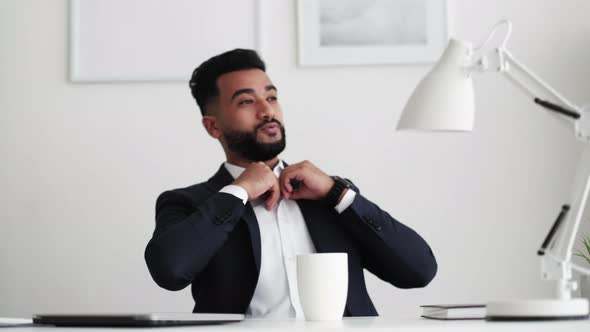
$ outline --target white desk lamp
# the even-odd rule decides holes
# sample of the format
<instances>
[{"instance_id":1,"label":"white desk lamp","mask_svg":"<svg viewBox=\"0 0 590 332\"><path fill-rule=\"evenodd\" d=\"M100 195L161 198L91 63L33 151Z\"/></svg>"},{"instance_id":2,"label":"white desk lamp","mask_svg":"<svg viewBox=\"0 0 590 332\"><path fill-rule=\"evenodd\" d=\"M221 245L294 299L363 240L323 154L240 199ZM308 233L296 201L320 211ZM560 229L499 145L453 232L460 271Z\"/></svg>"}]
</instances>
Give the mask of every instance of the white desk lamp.
<instances>
[{"instance_id":1,"label":"white desk lamp","mask_svg":"<svg viewBox=\"0 0 590 332\"><path fill-rule=\"evenodd\" d=\"M435 131L471 131L473 127L475 105L472 78L472 73L499 72L524 92L532 97L534 102L547 109L557 113L560 118L572 123L577 139L590 143L590 114L584 109L569 101L523 65L505 48L513 26L509 20L502 20L495 25L485 42L475 49L468 43L452 39L437 64L418 85L405 106L397 126L397 130L412 129ZM588 176L583 190L579 197L579 204L574 218L565 218L570 206L564 206L553 228L538 254L542 257L543 279L557 281L557 295L555 299L528 300L492 302L486 304L486 320L535 320L580 319L588 318L589 312L588 299L572 298L572 291L576 290L578 284L572 278L572 269L590 276L590 271L573 263L571 259L574 242L590 190L590 176ZM499 46L487 54L486 48L497 31L504 24L507 29L506 35ZM559 102L555 103L538 98L530 87L532 83ZM555 231L560 231L561 237L556 240ZM558 225L564 218L566 225Z\"/></svg>"}]
</instances>

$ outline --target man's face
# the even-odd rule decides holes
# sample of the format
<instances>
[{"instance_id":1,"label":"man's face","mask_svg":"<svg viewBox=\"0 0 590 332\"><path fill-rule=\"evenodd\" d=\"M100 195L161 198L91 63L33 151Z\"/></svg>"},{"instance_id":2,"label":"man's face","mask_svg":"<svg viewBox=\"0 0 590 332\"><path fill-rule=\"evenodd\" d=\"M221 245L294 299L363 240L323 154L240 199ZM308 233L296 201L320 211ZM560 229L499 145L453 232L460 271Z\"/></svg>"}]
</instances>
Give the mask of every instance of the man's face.
<instances>
[{"instance_id":1,"label":"man's face","mask_svg":"<svg viewBox=\"0 0 590 332\"><path fill-rule=\"evenodd\" d=\"M277 95L277 90L264 71L256 69L250 69L227 73L219 77L217 81L219 92L215 117L221 133L221 138L229 149L243 158L252 161L265 161L273 159L285 148L286 142L285 131L282 124L283 118Z\"/></svg>"}]
</instances>

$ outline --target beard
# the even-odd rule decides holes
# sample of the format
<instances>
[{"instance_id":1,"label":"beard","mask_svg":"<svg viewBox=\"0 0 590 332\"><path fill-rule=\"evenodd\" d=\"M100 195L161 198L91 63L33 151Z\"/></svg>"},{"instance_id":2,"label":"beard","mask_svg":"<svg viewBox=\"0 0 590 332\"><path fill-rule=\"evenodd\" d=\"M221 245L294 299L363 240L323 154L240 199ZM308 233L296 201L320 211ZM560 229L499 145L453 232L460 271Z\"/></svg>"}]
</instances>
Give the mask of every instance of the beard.
<instances>
[{"instance_id":1,"label":"beard","mask_svg":"<svg viewBox=\"0 0 590 332\"><path fill-rule=\"evenodd\" d=\"M251 132L245 131L229 130L223 133L223 136L229 149L237 154L242 158L251 161L267 161L273 159L285 149L286 145L286 141L285 130L282 124L277 119L271 119L260 124ZM281 134L281 138L279 141L271 143L262 143L257 141L257 131L264 126L273 122L279 125Z\"/></svg>"}]
</instances>

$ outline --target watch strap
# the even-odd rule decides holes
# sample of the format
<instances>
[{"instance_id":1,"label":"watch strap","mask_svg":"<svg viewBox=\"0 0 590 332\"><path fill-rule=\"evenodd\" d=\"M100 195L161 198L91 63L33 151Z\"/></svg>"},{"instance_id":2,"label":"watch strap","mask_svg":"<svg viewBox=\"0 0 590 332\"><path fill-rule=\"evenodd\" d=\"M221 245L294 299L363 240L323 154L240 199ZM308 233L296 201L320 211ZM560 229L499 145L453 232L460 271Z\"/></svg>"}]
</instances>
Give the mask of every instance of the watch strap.
<instances>
[{"instance_id":1,"label":"watch strap","mask_svg":"<svg viewBox=\"0 0 590 332\"><path fill-rule=\"evenodd\" d=\"M330 190L325 197L324 200L327 205L333 207L337 205L338 201L342 194L346 189L350 189L352 186L350 182L337 176L330 177L334 180L334 184Z\"/></svg>"}]
</instances>

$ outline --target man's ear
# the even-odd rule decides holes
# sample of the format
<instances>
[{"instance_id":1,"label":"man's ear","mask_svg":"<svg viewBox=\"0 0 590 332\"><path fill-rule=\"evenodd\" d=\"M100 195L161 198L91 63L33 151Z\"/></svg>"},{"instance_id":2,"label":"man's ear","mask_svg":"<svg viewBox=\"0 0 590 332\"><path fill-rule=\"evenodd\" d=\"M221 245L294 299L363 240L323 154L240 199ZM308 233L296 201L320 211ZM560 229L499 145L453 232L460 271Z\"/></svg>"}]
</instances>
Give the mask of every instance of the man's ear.
<instances>
[{"instance_id":1,"label":"man's ear","mask_svg":"<svg viewBox=\"0 0 590 332\"><path fill-rule=\"evenodd\" d=\"M204 115L202 118L202 123L205 128L210 136L216 139L218 139L222 134L222 132L218 125L217 118L214 116L208 115Z\"/></svg>"}]
</instances>

